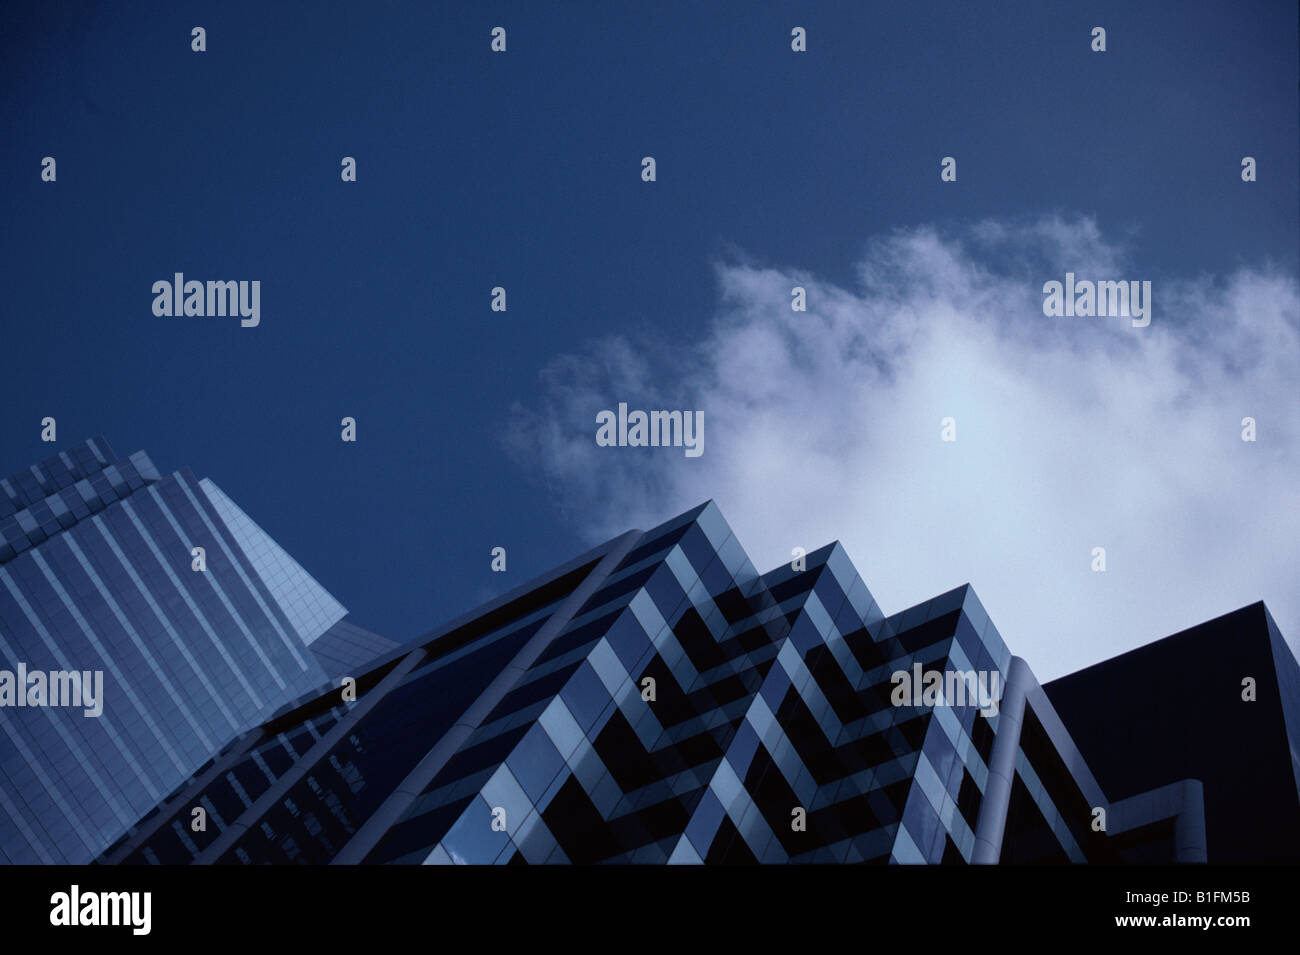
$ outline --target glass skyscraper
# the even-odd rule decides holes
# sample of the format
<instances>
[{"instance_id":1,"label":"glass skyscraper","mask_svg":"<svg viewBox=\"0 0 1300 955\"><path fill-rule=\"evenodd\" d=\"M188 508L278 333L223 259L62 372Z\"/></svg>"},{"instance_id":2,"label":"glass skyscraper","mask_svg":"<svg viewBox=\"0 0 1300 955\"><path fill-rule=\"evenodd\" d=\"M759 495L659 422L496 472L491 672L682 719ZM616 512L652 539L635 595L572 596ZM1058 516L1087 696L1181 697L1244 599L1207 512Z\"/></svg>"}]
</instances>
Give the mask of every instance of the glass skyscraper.
<instances>
[{"instance_id":1,"label":"glass skyscraper","mask_svg":"<svg viewBox=\"0 0 1300 955\"><path fill-rule=\"evenodd\" d=\"M1091 683L1092 703L1059 711L1025 662L1013 655L967 585L886 617L838 543L765 574L757 572L715 505L708 503L647 532L631 531L409 644L383 653L359 676L355 699L338 688L306 694L234 741L102 855L105 863L471 863L1042 863L1207 860L1217 849L1207 843L1207 811L1243 811L1242 793L1267 785L1278 826L1295 826L1300 808L1286 747L1252 766L1232 799L1218 798L1219 751L1167 762L1137 778L1123 768L1161 741L1129 726L1123 758L1099 777L1074 735L1082 722L1108 740L1107 690ZM1273 701L1257 715L1295 753L1294 705L1277 701L1297 688L1290 668L1255 667L1259 698ZM899 696L901 674L925 675L952 689L963 679L998 689L994 702L944 690L944 699ZM1238 855L1262 857L1273 849L1245 843Z\"/></svg>"},{"instance_id":2,"label":"glass skyscraper","mask_svg":"<svg viewBox=\"0 0 1300 955\"><path fill-rule=\"evenodd\" d=\"M103 438L93 438L0 481L0 652L9 682L0 679L0 861L11 863L90 862L240 733L263 722L276 708L395 644L349 623L345 610L210 481L197 479L187 468L163 477L143 451L119 459ZM18 676L37 673L100 674L103 712L89 717L85 708L45 705Z\"/></svg>"}]
</instances>

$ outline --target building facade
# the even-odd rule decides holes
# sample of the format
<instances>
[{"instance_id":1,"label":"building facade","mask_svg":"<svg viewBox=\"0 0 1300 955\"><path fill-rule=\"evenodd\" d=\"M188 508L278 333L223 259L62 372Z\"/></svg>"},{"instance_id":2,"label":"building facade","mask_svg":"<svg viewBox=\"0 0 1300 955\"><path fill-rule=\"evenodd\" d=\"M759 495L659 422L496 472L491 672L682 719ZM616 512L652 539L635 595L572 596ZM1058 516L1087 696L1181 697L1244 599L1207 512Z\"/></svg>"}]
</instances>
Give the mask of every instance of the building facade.
<instances>
[{"instance_id":1,"label":"building facade","mask_svg":"<svg viewBox=\"0 0 1300 955\"><path fill-rule=\"evenodd\" d=\"M350 624L343 608L209 480L199 480L187 469L162 476L143 451L119 459L103 438L93 438L0 481L0 731L0 863L87 863L95 858L236 736L261 723L286 702L328 683L333 673L396 645Z\"/></svg>"},{"instance_id":2,"label":"building facade","mask_svg":"<svg viewBox=\"0 0 1300 955\"><path fill-rule=\"evenodd\" d=\"M1136 786L1107 774L1104 789L1059 712L1024 661L1012 655L970 587L964 586L887 618L837 543L764 575L757 571L711 501L648 532L631 531L376 661L352 685L307 695L235 741L101 857L104 863L150 864L679 863L1062 863L1207 860L1205 770L1197 762L1171 763ZM1253 770L1274 780L1292 775L1290 763L1274 761ZM916 676L917 693L901 693L905 675ZM1294 788L1282 813L1300 814Z\"/></svg>"},{"instance_id":3,"label":"building facade","mask_svg":"<svg viewBox=\"0 0 1300 955\"><path fill-rule=\"evenodd\" d=\"M1209 863L1295 863L1300 860L1300 813L1296 812L1300 775L1300 666L1262 601L1055 680L1044 688L1108 793L1127 797L1177 778L1194 777L1203 783Z\"/></svg>"}]
</instances>

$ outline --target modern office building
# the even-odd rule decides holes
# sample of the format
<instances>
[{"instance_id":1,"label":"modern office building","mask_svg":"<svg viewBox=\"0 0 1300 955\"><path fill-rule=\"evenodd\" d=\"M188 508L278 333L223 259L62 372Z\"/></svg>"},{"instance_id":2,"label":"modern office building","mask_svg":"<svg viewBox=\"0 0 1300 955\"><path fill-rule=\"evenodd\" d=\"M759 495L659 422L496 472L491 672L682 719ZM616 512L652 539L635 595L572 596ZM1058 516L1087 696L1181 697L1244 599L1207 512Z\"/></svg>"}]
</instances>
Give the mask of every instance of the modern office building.
<instances>
[{"instance_id":1,"label":"modern office building","mask_svg":"<svg viewBox=\"0 0 1300 955\"><path fill-rule=\"evenodd\" d=\"M1099 777L1074 739L1075 723L1095 716L1085 707L1064 719L1024 661L1013 656L968 585L886 618L837 543L764 575L757 572L717 508L710 502L648 532L629 532L374 662L349 696L338 690L303 697L238 739L103 855L104 863L922 863L1206 861L1207 808L1221 751L1162 763L1133 783L1122 766ZM1292 786L1292 764L1275 740L1241 785ZM1297 749L1275 699L1282 688L1272 672L1257 668L1258 692L1275 700L1263 718ZM1293 825L1300 811L1294 788L1271 805L1281 824ZM1129 752L1165 742L1134 725ZM918 696L902 695L902 673L921 677ZM1263 856L1272 850L1255 843L1240 845L1239 857ZM1095 708L1105 710L1111 694L1096 689ZM1175 716L1162 733L1179 733Z\"/></svg>"},{"instance_id":2,"label":"modern office building","mask_svg":"<svg viewBox=\"0 0 1300 955\"><path fill-rule=\"evenodd\" d=\"M1210 863L1300 862L1300 666L1262 601L1048 683L1044 688L1107 793L1123 798L1186 776L1200 779L1204 789L1207 849Z\"/></svg>"},{"instance_id":3,"label":"modern office building","mask_svg":"<svg viewBox=\"0 0 1300 955\"><path fill-rule=\"evenodd\" d=\"M187 469L161 476L144 451L119 459L102 438L93 438L0 481L0 813L0 861L10 863L88 863L241 732L260 724L278 707L396 644L351 625L344 609L209 480L199 480Z\"/></svg>"}]
</instances>

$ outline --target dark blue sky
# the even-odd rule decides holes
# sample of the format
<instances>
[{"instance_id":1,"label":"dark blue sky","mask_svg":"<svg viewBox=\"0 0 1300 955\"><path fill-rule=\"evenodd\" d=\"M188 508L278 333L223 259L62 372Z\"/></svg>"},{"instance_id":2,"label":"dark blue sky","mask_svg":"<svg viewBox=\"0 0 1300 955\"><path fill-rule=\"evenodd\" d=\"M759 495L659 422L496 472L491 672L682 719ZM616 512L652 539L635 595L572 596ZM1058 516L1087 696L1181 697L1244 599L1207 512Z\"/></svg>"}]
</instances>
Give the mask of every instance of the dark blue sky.
<instances>
[{"instance_id":1,"label":"dark blue sky","mask_svg":"<svg viewBox=\"0 0 1300 955\"><path fill-rule=\"evenodd\" d=\"M585 548L536 472L507 455L502 442L512 404L536 402L542 365L600 335L649 327L689 341L717 309L714 263L735 251L847 284L866 241L897 226L1059 212L1095 216L1101 228L1137 237L1143 278L1274 262L1290 272L1299 257L1296 3L963 3L310 4L310 13L265 3L8 6L0 16L0 250L5 286L0 325L0 472L9 473L52 452L38 440L40 419L56 416L61 446L102 432L122 454L144 447L164 472L185 465L214 480L351 610L357 622L403 640ZM150 285L181 270L193 278L261 280L262 325L243 330L235 320L155 318ZM1247 187L1237 175L1242 155L1258 157L1260 182ZM956 188L939 183L939 159L958 157ZM489 549L508 547L509 574L490 573ZM340 182L340 157L357 157L358 183ZM1092 26L1108 29L1108 53L1089 52ZM359 442L339 441L342 416L357 417ZM790 52L792 26L808 28L808 53ZM489 31L508 29L508 53L489 52ZM488 309L494 285L508 288L508 313ZM190 27L206 27L208 52L190 52ZM657 157L658 182L640 182L643 155ZM58 182L40 182L40 159L57 158Z\"/></svg>"}]
</instances>

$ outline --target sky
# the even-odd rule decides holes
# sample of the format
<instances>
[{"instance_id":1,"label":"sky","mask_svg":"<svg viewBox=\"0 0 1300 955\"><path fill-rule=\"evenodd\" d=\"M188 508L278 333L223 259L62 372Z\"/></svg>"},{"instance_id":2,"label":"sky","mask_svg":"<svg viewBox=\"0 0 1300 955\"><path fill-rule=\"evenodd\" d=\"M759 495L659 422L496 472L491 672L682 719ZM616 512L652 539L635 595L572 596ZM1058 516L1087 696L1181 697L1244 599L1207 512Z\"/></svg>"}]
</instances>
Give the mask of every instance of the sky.
<instances>
[{"instance_id":1,"label":"sky","mask_svg":"<svg viewBox=\"0 0 1300 955\"><path fill-rule=\"evenodd\" d=\"M213 480L369 628L404 641L632 526L648 527L711 497L762 570L838 538L887 613L970 581L1009 644L1045 680L1263 598L1293 646L1300 637L1300 294L1300 143L1296 4L1252 3L313 4L310 13L273 3L6 6L0 13L0 264L0 471L10 473L49 454L39 422L56 417L60 447L103 433L121 455L145 448L163 472L186 466ZM1043 315L1041 286L1066 274L1152 282L1152 322ZM594 415L623 401L633 408L702 410L706 450L596 447ZM152 284L178 271L193 279L261 281L261 322L154 316ZM790 310L792 286L807 288L808 311ZM357 419L357 442L340 441L342 417ZM1257 159L1257 182L1241 181L1241 157ZM940 181L942 157L956 158L957 181ZM507 572L491 572L494 546L507 548ZM1244 416L1257 419L1257 441L1239 440ZM807 52L790 50L793 27L807 29ZM494 26L507 29L506 52L490 51ZM343 156L356 158L356 182L340 180ZM44 156L57 159L57 181L40 180ZM1106 28L1107 51L1091 51L1093 26ZM192 27L205 27L207 51L191 51ZM507 311L490 309L493 287L507 289ZM940 440L940 419L952 416L958 440ZM644 156L656 158L656 182L641 181ZM1091 570L1095 546L1106 548L1106 573Z\"/></svg>"}]
</instances>

